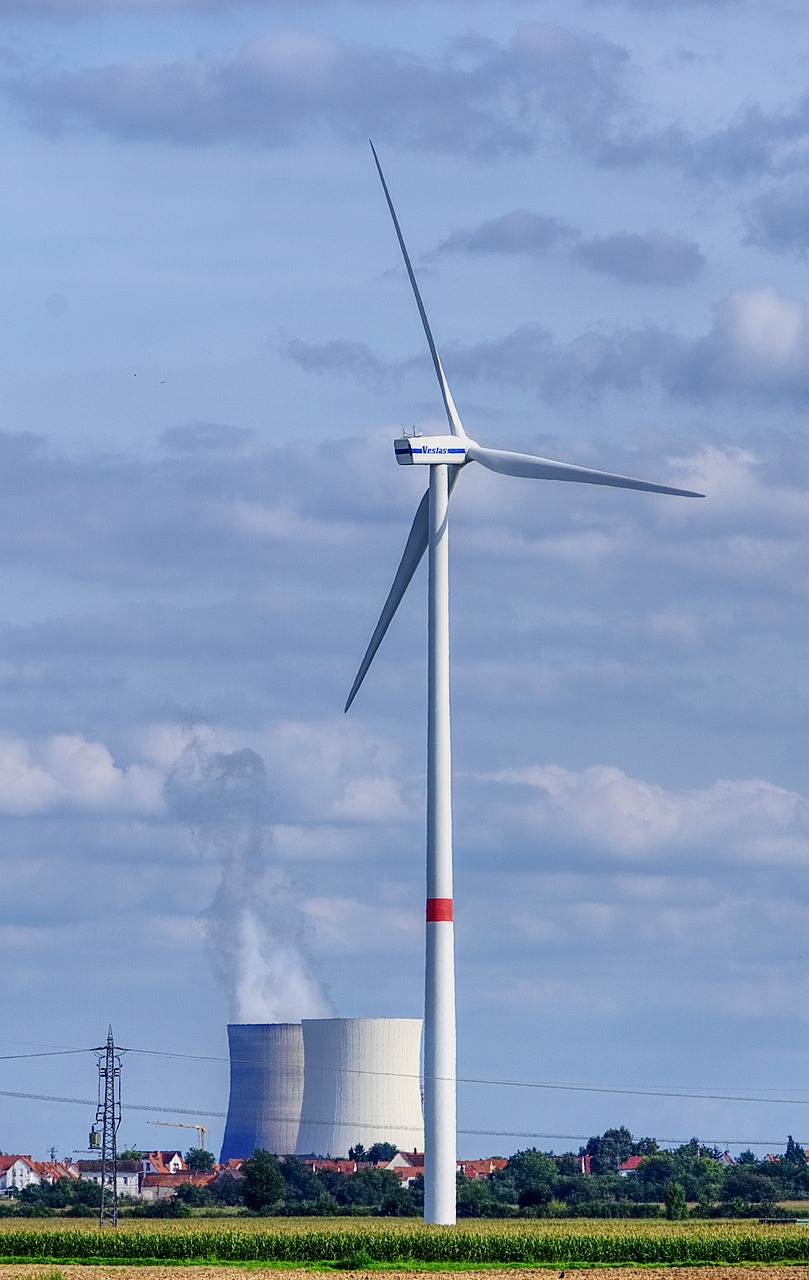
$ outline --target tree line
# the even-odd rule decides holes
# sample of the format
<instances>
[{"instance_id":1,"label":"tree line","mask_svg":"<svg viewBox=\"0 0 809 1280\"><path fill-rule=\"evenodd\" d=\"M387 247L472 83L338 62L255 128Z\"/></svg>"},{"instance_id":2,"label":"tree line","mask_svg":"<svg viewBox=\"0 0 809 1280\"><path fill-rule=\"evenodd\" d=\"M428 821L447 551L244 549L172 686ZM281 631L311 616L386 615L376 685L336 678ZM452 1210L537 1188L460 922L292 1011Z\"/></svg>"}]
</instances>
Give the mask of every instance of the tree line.
<instances>
[{"instance_id":1,"label":"tree line","mask_svg":"<svg viewBox=\"0 0 809 1280\"><path fill-rule=\"evenodd\" d=\"M809 1199L809 1166L802 1146L790 1136L783 1154L761 1160L751 1151L742 1152L733 1163L723 1163L721 1152L694 1139L673 1150L661 1150L654 1138L635 1139L624 1126L593 1137L576 1153L557 1155L532 1148L519 1151L487 1179L473 1180L458 1176L458 1217L712 1217L777 1216L779 1202ZM208 1186L181 1183L174 1198L149 1204L132 1203L131 1213L147 1216L184 1216L196 1211L239 1205L246 1212L270 1215L321 1216L344 1215L421 1216L424 1202L423 1179L420 1175L406 1188L394 1172L368 1164L349 1176L327 1168L315 1172L298 1157L280 1158L260 1149L242 1164L239 1178L222 1170ZM26 1214L64 1212L77 1217L92 1214L100 1191L95 1183L63 1179L55 1184L26 1188L6 1210ZM190 1167L212 1166L211 1154L193 1149L186 1154ZM394 1151L381 1144L352 1156L390 1158ZM632 1156L641 1157L636 1170L624 1177L617 1170ZM591 1172L583 1172L584 1156Z\"/></svg>"}]
</instances>

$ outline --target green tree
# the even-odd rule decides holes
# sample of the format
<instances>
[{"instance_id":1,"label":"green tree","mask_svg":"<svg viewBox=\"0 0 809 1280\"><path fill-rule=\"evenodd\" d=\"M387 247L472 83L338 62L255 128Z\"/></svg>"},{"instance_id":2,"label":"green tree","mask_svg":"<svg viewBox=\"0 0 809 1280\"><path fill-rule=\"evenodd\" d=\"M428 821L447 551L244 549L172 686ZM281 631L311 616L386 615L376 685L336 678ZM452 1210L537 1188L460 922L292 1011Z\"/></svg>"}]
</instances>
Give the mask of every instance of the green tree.
<instances>
[{"instance_id":1,"label":"green tree","mask_svg":"<svg viewBox=\"0 0 809 1280\"><path fill-rule=\"evenodd\" d=\"M632 1155L636 1155L647 1156L655 1154L660 1150L656 1139L648 1137L633 1140Z\"/></svg>"},{"instance_id":2,"label":"green tree","mask_svg":"<svg viewBox=\"0 0 809 1280\"><path fill-rule=\"evenodd\" d=\"M300 1205L317 1201L321 1198L322 1190L317 1177L301 1160L293 1156L287 1156L279 1164L280 1172L285 1184L284 1198L286 1203Z\"/></svg>"},{"instance_id":3,"label":"green tree","mask_svg":"<svg viewBox=\"0 0 809 1280\"><path fill-rule=\"evenodd\" d=\"M593 1173L615 1172L633 1153L634 1143L631 1133L624 1125L619 1128L609 1129L600 1136L591 1137L588 1141L583 1153L591 1156L591 1168Z\"/></svg>"},{"instance_id":4,"label":"green tree","mask_svg":"<svg viewBox=\"0 0 809 1280\"><path fill-rule=\"evenodd\" d=\"M666 1218L671 1219L684 1219L688 1214L685 1191L681 1183L672 1180L666 1187L664 1199Z\"/></svg>"},{"instance_id":5,"label":"green tree","mask_svg":"<svg viewBox=\"0 0 809 1280\"><path fill-rule=\"evenodd\" d=\"M191 1216L191 1210L187 1204L177 1196L173 1195L147 1204L138 1206L134 1212L139 1216L154 1218L183 1218Z\"/></svg>"},{"instance_id":6,"label":"green tree","mask_svg":"<svg viewBox=\"0 0 809 1280\"><path fill-rule=\"evenodd\" d=\"M349 1148L348 1155L349 1159L359 1162L367 1160L365 1149L363 1143L359 1143Z\"/></svg>"},{"instance_id":7,"label":"green tree","mask_svg":"<svg viewBox=\"0 0 809 1280\"><path fill-rule=\"evenodd\" d=\"M30 1209L39 1208L50 1211L50 1210L65 1207L67 1200L65 1196L56 1186L52 1186L46 1183L39 1185L29 1185L20 1190L17 1197L20 1204Z\"/></svg>"},{"instance_id":8,"label":"green tree","mask_svg":"<svg viewBox=\"0 0 809 1280\"><path fill-rule=\"evenodd\" d=\"M192 1147L186 1152L185 1159L187 1165L189 1169L200 1171L212 1171L216 1162L214 1154L199 1147Z\"/></svg>"},{"instance_id":9,"label":"green tree","mask_svg":"<svg viewBox=\"0 0 809 1280\"><path fill-rule=\"evenodd\" d=\"M727 1171L721 1195L722 1200L727 1203L732 1200L742 1200L757 1204L773 1200L773 1180L758 1169L748 1165L737 1165Z\"/></svg>"},{"instance_id":10,"label":"green tree","mask_svg":"<svg viewBox=\"0 0 809 1280\"><path fill-rule=\"evenodd\" d=\"M365 1168L352 1175L337 1175L340 1179L337 1189L336 1197L339 1204L359 1206L371 1209L382 1209L402 1194L400 1181L396 1174L391 1171L373 1168Z\"/></svg>"},{"instance_id":11,"label":"green tree","mask_svg":"<svg viewBox=\"0 0 809 1280\"><path fill-rule=\"evenodd\" d=\"M241 1165L241 1194L243 1201L248 1208L260 1211L279 1205L283 1201L285 1186L276 1156L264 1149L258 1149Z\"/></svg>"},{"instance_id":12,"label":"green tree","mask_svg":"<svg viewBox=\"0 0 809 1280\"><path fill-rule=\"evenodd\" d=\"M132 1147L127 1147L117 1152L117 1156L119 1160L135 1160L140 1161L145 1158L145 1154L142 1150Z\"/></svg>"},{"instance_id":13,"label":"green tree","mask_svg":"<svg viewBox=\"0 0 809 1280\"><path fill-rule=\"evenodd\" d=\"M493 1196L489 1179L475 1180L466 1178L463 1174L459 1174L457 1181L457 1190L456 1197L458 1218L475 1218L491 1216L497 1209L498 1203Z\"/></svg>"},{"instance_id":14,"label":"green tree","mask_svg":"<svg viewBox=\"0 0 809 1280\"><path fill-rule=\"evenodd\" d=\"M398 1148L392 1143L379 1141L374 1143L363 1156L364 1160L372 1164L390 1161L397 1153Z\"/></svg>"},{"instance_id":15,"label":"green tree","mask_svg":"<svg viewBox=\"0 0 809 1280\"><path fill-rule=\"evenodd\" d=\"M548 1204L554 1195L559 1175L555 1161L549 1156L533 1148L516 1153L508 1162L505 1168L496 1176L497 1182L508 1183L513 1187L514 1196L518 1205L522 1208L540 1208Z\"/></svg>"},{"instance_id":16,"label":"green tree","mask_svg":"<svg viewBox=\"0 0 809 1280\"><path fill-rule=\"evenodd\" d=\"M708 1153L708 1149L693 1141L672 1152L675 1179L683 1185L687 1200L705 1203L716 1201L720 1197L723 1180L723 1167Z\"/></svg>"},{"instance_id":17,"label":"green tree","mask_svg":"<svg viewBox=\"0 0 809 1280\"><path fill-rule=\"evenodd\" d=\"M794 1141L791 1135L789 1135L785 1152L783 1159L786 1161L803 1168L807 1166L807 1161L805 1152L801 1144Z\"/></svg>"},{"instance_id":18,"label":"green tree","mask_svg":"<svg viewBox=\"0 0 809 1280\"><path fill-rule=\"evenodd\" d=\"M736 1161L737 1164L746 1165L754 1165L759 1163L758 1158L752 1150L747 1149L747 1150L741 1152Z\"/></svg>"},{"instance_id":19,"label":"green tree","mask_svg":"<svg viewBox=\"0 0 809 1280\"><path fill-rule=\"evenodd\" d=\"M84 1204L94 1208L101 1205L101 1188L100 1183L84 1178L76 1180L60 1179L59 1184L63 1182L71 1184L69 1193L74 1203Z\"/></svg>"},{"instance_id":20,"label":"green tree","mask_svg":"<svg viewBox=\"0 0 809 1280\"><path fill-rule=\"evenodd\" d=\"M235 1177L229 1172L221 1172L209 1186L211 1192L216 1202L221 1205L234 1206L242 1204L241 1179Z\"/></svg>"},{"instance_id":21,"label":"green tree","mask_svg":"<svg viewBox=\"0 0 809 1280\"><path fill-rule=\"evenodd\" d=\"M662 1151L643 1159L634 1175L626 1181L631 1182L632 1189L638 1199L646 1201L663 1201L666 1188L670 1181L674 1180L678 1170L672 1152Z\"/></svg>"},{"instance_id":22,"label":"green tree","mask_svg":"<svg viewBox=\"0 0 809 1280\"><path fill-rule=\"evenodd\" d=\"M201 1186L191 1183L180 1183L175 1193L178 1200L191 1207L206 1207L214 1203L214 1196L207 1186Z\"/></svg>"}]
</instances>

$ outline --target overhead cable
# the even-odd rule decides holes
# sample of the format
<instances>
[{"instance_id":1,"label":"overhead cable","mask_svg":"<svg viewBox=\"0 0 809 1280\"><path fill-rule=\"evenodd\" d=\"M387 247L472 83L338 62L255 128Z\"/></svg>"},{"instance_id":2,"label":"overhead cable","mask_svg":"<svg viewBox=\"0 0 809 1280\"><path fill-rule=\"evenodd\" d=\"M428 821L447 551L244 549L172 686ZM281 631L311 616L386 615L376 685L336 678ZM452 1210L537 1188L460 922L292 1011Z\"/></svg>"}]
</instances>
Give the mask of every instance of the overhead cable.
<instances>
[{"instance_id":1,"label":"overhead cable","mask_svg":"<svg viewBox=\"0 0 809 1280\"><path fill-rule=\"evenodd\" d=\"M660 1086L610 1086L595 1084L532 1081L457 1075L456 1083L512 1088L658 1098L664 1099L705 1100L798 1106L809 1106L809 1098L783 1097L772 1097L736 1092L708 1091L697 1086L677 1090ZM196 1055L170 1051L160 1051L121 1046L118 1051L138 1055L191 1061L212 1062L226 1064L240 1060L215 1055ZM98 1052L97 1046L56 1050L28 1054L0 1055L0 1061L5 1061ZM340 1073L377 1076L394 1075L398 1078L414 1078L402 1073L379 1072L369 1069L340 1067ZM322 1071L338 1070L338 1068L318 1067Z\"/></svg>"},{"instance_id":2,"label":"overhead cable","mask_svg":"<svg viewBox=\"0 0 809 1280\"><path fill-rule=\"evenodd\" d=\"M519 1131L512 1131L457 1128L457 1134L467 1136L508 1137L549 1140L586 1141L593 1135ZM157 1112L211 1118L225 1118L226 1113L202 1108L195 1109L131 1103L124 1103L122 1110ZM95 1107L95 1100L0 1090L0 1096L6 1097ZM724 1137L718 1139L710 1138L702 1139L700 1144L721 1147L737 1146L750 1147L756 1146L777 1147L784 1139L767 1140L735 1139ZM678 1146L687 1145L692 1139L656 1137L657 1142ZM356 1127L376 1130L379 1125L359 1123ZM274 1120L285 1119L289 1121L289 1117L266 1117ZM312 1123L331 1124L331 1121L316 1122Z\"/></svg>"}]
</instances>

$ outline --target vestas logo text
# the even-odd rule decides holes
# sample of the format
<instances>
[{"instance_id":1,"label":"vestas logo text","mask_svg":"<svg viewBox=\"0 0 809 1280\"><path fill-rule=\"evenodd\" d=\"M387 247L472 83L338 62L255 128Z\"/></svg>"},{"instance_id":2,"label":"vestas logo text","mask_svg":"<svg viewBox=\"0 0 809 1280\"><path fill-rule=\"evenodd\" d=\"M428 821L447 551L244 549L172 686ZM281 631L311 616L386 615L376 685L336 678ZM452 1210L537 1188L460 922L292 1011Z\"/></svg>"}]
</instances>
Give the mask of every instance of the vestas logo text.
<instances>
[{"instance_id":1,"label":"vestas logo text","mask_svg":"<svg viewBox=\"0 0 809 1280\"><path fill-rule=\"evenodd\" d=\"M424 447L412 449L414 453L443 455L453 453L451 454L463 453L465 449L459 448L449 448L441 446L422 446Z\"/></svg>"}]
</instances>

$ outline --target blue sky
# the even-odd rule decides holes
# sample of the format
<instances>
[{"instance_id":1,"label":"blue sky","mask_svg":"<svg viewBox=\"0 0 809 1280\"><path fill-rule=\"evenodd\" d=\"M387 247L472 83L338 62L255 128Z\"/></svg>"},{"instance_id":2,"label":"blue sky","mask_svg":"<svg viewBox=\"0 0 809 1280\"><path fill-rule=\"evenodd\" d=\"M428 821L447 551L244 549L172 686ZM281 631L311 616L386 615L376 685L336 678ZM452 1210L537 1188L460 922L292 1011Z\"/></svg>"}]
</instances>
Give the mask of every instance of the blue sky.
<instances>
[{"instance_id":1,"label":"blue sky","mask_svg":"<svg viewBox=\"0 0 809 1280\"><path fill-rule=\"evenodd\" d=\"M4 158L0 275L0 591L0 946L3 1055L96 1045L111 1023L126 1055L124 1098L139 1105L225 1111L228 1018L418 1015L422 988L425 582L419 575L348 718L341 708L392 576L424 479L396 467L391 441L402 427L440 425L440 400L366 140L375 138L457 403L470 434L493 447L516 448L706 491L704 503L506 479L468 467L453 498L452 609L461 1131L462 1154L507 1153L530 1140L561 1150L616 1123L662 1139L781 1144L789 1132L806 1140L809 806L807 742L809 291L809 96L805 14L797 3L626 0L236 3L225 0L0 0L0 129ZM0 1096L0 1147L39 1154L82 1148L93 1109ZM4 1091L92 1098L93 1056L5 1060ZM133 1109L121 1138L144 1146L176 1137ZM470 1079L588 1087L524 1089Z\"/></svg>"}]
</instances>

